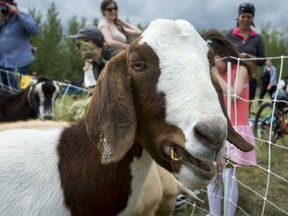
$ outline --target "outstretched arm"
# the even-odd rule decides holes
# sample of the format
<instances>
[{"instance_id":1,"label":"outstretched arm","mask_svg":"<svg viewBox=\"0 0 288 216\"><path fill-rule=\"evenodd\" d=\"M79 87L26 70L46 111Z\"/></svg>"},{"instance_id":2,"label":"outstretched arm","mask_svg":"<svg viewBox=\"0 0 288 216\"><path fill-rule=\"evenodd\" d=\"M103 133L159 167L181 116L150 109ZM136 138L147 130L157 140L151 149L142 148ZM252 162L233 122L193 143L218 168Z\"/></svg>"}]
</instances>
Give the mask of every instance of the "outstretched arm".
<instances>
[{"instance_id":1,"label":"outstretched arm","mask_svg":"<svg viewBox=\"0 0 288 216\"><path fill-rule=\"evenodd\" d=\"M126 31L128 35L135 36L139 36L142 32L142 30L141 30L137 27L127 22L123 21L120 19L118 19L117 22L119 25L123 26L124 30Z\"/></svg>"}]
</instances>

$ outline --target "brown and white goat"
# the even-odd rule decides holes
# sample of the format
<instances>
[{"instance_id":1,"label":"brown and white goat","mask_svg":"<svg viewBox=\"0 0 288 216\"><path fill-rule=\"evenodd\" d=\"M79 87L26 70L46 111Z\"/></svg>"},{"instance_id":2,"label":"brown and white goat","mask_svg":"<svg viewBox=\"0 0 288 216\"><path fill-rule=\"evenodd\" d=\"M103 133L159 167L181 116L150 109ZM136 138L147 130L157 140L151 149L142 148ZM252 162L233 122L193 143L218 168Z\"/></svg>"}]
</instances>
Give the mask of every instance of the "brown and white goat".
<instances>
[{"instance_id":1,"label":"brown and white goat","mask_svg":"<svg viewBox=\"0 0 288 216\"><path fill-rule=\"evenodd\" d=\"M23 120L34 119L38 118L43 119L48 119L50 120L54 118L54 107L55 101L60 92L59 88L55 81L53 81L43 76L41 76L36 79L32 79L29 86L25 89L17 93L13 93L3 89L0 89L0 122L9 122Z\"/></svg>"},{"instance_id":2,"label":"brown and white goat","mask_svg":"<svg viewBox=\"0 0 288 216\"><path fill-rule=\"evenodd\" d=\"M154 162L153 162L148 173L139 198L136 206L130 216L163 216L170 215L173 213L177 196L180 192L181 193L192 199L200 201L198 197L190 190L184 186L170 173L158 165ZM5 123L0 123L0 131L15 129L37 129L46 130L54 128L58 128L63 129L71 125L71 123L64 121L56 121L30 120L28 121L21 121Z\"/></svg>"},{"instance_id":3,"label":"brown and white goat","mask_svg":"<svg viewBox=\"0 0 288 216\"><path fill-rule=\"evenodd\" d=\"M216 171L213 162L221 159L224 151L224 142L226 138L242 150L248 151L254 149L233 128L225 116L226 110L219 102L222 97L222 93L217 87L218 83L210 74L211 55L207 45L190 23L183 20L172 21L172 20L159 19L152 22L142 35L125 50L110 60L100 75L85 117L64 130L57 128L49 130L21 129L0 132L0 215L48 215L52 216L79 215L91 216L96 215L130 215L135 207L153 160L177 177L188 188L207 184L214 178ZM215 91L215 87L219 90L219 94Z\"/></svg>"}]
</instances>

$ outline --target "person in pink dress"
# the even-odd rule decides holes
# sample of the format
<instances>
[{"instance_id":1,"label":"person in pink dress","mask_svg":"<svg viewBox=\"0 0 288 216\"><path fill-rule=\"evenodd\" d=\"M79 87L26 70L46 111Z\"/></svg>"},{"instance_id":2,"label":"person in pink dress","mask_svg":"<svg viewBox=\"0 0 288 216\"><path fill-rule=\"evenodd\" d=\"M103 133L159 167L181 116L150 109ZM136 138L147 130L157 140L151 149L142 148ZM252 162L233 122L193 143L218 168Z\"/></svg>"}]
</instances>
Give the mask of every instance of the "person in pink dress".
<instances>
[{"instance_id":1,"label":"person in pink dress","mask_svg":"<svg viewBox=\"0 0 288 216\"><path fill-rule=\"evenodd\" d=\"M239 54L235 46L221 33L214 29L209 29L203 36L214 52L215 67L213 65L212 72L216 77L222 88L226 105L227 107L227 86L228 88L227 79L227 62L229 58L232 66L231 69L231 110L230 119L234 128L249 142L255 146L255 142L252 130L249 125L249 82L252 77L252 74L255 70L253 65L246 61L240 61L239 68L236 59L226 57L233 57L240 58ZM226 153L231 160L234 161L236 165L232 168L223 168L221 171L222 183L216 184L216 180L209 184L207 189L208 193L209 209L210 215L217 216L222 215L221 204L222 206L223 188L223 184L229 200L224 208L225 214L231 216L235 215L238 198L237 168L243 166L252 166L256 165L256 157L255 148L253 151L246 153L241 151L232 145L228 144L229 152L226 148ZM227 182L225 176L229 176ZM223 159L223 166L225 161Z\"/></svg>"}]
</instances>

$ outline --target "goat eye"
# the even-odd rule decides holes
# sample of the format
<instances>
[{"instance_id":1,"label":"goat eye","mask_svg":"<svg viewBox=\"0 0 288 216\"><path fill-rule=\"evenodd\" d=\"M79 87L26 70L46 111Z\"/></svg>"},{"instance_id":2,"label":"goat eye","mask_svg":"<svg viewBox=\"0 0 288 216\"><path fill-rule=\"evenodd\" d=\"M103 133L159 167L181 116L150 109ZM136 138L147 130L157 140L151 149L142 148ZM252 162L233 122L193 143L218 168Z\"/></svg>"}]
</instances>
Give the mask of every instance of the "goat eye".
<instances>
[{"instance_id":1,"label":"goat eye","mask_svg":"<svg viewBox=\"0 0 288 216\"><path fill-rule=\"evenodd\" d=\"M146 66L146 64L142 61L138 61L133 63L132 64L132 68L137 71L139 71L143 70Z\"/></svg>"}]
</instances>

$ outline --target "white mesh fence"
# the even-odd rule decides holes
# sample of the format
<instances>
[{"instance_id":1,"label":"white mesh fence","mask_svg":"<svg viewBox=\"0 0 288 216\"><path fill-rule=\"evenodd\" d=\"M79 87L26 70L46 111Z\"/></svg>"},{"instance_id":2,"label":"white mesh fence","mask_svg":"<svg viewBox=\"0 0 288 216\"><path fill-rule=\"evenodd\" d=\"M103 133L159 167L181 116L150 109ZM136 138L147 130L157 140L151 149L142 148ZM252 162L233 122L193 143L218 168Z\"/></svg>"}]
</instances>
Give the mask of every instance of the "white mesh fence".
<instances>
[{"instance_id":1,"label":"white mesh fence","mask_svg":"<svg viewBox=\"0 0 288 216\"><path fill-rule=\"evenodd\" d=\"M261 100L258 99L258 93L254 100L247 100L238 96L232 92L231 94L231 98L242 100L248 103L253 103L256 108L252 113L258 111L261 105L257 105L260 100L263 106L264 103L270 103L271 105L270 127L267 131L266 137L262 138L255 135L256 145L257 163L254 168L237 167L238 177L236 178L233 173L232 181L238 184L239 192L239 198L237 203L233 202L230 196L230 193L226 193L223 197L219 197L222 201L222 203L230 203L236 207L236 215L288 215L288 201L287 197L288 189L288 168L287 164L281 162L281 158L285 158L288 157L288 130L282 132L281 136L274 143L272 140L273 128L272 124L274 124L272 120L277 111L276 105L280 103L284 104L281 109L283 110L288 109L288 101L281 100L277 100L278 90L280 89L276 88L274 100L270 98L267 93L265 98ZM209 208L207 196L207 189L201 189L202 198L207 203L199 205L199 203L187 201L187 204L191 209L187 215L209 215ZM278 81L283 80L287 81L287 74L283 76L284 70L284 64L287 60L288 56L277 57L238 59L231 57L238 61L238 68L240 61L253 61L271 59L275 62L280 60L280 68L277 68L277 73ZM245 178L238 176L242 169L254 169L253 175ZM282 126L288 128L287 110L286 115L282 121ZM255 116L250 115L250 125L254 130ZM266 159L258 159L258 155L263 154L263 151L266 155ZM251 178L255 179L254 184L250 183L246 178ZM235 107L235 113L242 112ZM244 203L249 203L249 207L242 203L245 199ZM237 86L237 74L235 80ZM248 193L250 197L246 197Z\"/></svg>"}]
</instances>

